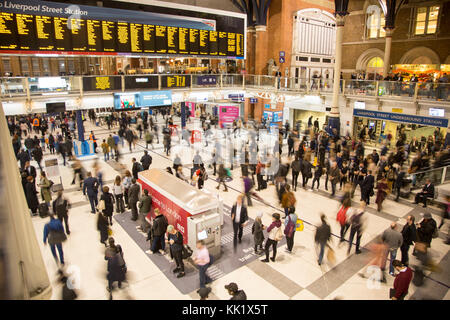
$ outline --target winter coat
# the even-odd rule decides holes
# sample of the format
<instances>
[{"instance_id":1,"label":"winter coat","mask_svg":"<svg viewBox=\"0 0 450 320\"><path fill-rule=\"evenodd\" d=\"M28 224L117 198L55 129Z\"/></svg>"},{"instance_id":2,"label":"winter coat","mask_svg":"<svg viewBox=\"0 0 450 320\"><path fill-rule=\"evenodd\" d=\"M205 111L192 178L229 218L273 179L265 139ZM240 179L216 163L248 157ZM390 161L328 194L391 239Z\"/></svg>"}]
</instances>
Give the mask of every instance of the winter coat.
<instances>
[{"instance_id":1,"label":"winter coat","mask_svg":"<svg viewBox=\"0 0 450 320\"><path fill-rule=\"evenodd\" d=\"M40 182L41 192L40 190L41 194L42 200L47 203L50 203L52 199L50 187L51 185L49 180L45 177L46 178L41 178Z\"/></svg>"},{"instance_id":2,"label":"winter coat","mask_svg":"<svg viewBox=\"0 0 450 320\"><path fill-rule=\"evenodd\" d=\"M114 204L114 198L112 194L108 192L108 193L103 192L100 198L100 202L102 200L104 200L105 204L105 208L103 211L104 215L109 217L112 216L114 209L113 202Z\"/></svg>"},{"instance_id":3,"label":"winter coat","mask_svg":"<svg viewBox=\"0 0 450 320\"><path fill-rule=\"evenodd\" d=\"M262 226L263 226L262 223L259 222L255 220L253 227L253 233L255 245L262 245L262 244L264 240L264 236Z\"/></svg>"}]
</instances>

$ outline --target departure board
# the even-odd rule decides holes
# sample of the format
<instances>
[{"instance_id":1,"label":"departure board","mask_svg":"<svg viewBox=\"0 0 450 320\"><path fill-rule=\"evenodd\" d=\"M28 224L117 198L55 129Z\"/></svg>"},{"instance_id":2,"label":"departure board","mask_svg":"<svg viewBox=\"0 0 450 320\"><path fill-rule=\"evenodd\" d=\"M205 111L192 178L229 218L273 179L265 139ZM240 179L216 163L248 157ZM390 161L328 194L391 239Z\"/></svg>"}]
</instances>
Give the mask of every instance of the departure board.
<instances>
[{"instance_id":1,"label":"departure board","mask_svg":"<svg viewBox=\"0 0 450 320\"><path fill-rule=\"evenodd\" d=\"M202 55L209 55L209 31L207 30L199 30L199 54Z\"/></svg>"},{"instance_id":2,"label":"departure board","mask_svg":"<svg viewBox=\"0 0 450 320\"><path fill-rule=\"evenodd\" d=\"M69 28L68 27L68 20L67 18L59 17L53 17L53 22L54 32L55 42L54 40L55 45L55 49L59 51L72 51L72 45L71 32Z\"/></svg>"},{"instance_id":3,"label":"departure board","mask_svg":"<svg viewBox=\"0 0 450 320\"><path fill-rule=\"evenodd\" d=\"M194 54L195 55L199 54L199 30L195 29L190 29L189 32L189 40L190 54Z\"/></svg>"},{"instance_id":4,"label":"departure board","mask_svg":"<svg viewBox=\"0 0 450 320\"><path fill-rule=\"evenodd\" d=\"M143 51L143 28L142 24L138 24L132 23L130 25L130 36L131 48L131 52L138 53L144 52Z\"/></svg>"},{"instance_id":5,"label":"departure board","mask_svg":"<svg viewBox=\"0 0 450 320\"><path fill-rule=\"evenodd\" d=\"M178 27L179 39L179 48L178 53L181 54L189 54L189 28L184 28L180 27L179 29Z\"/></svg>"},{"instance_id":6,"label":"departure board","mask_svg":"<svg viewBox=\"0 0 450 320\"><path fill-rule=\"evenodd\" d=\"M143 27L143 47L144 53L155 53L156 51L155 38L155 27L154 25L150 25L144 24Z\"/></svg>"},{"instance_id":7,"label":"departure board","mask_svg":"<svg viewBox=\"0 0 450 320\"><path fill-rule=\"evenodd\" d=\"M93 51L97 52L102 51L103 44L102 41L102 26L100 21L98 20L86 20L87 32L88 51Z\"/></svg>"},{"instance_id":8,"label":"departure board","mask_svg":"<svg viewBox=\"0 0 450 320\"><path fill-rule=\"evenodd\" d=\"M236 53L236 34L234 33L228 33L227 50L228 57L229 56L234 56Z\"/></svg>"},{"instance_id":9,"label":"departure board","mask_svg":"<svg viewBox=\"0 0 450 320\"><path fill-rule=\"evenodd\" d=\"M218 42L217 38L218 36L218 32L216 31L210 31L209 34L209 54L213 56L219 55L218 54Z\"/></svg>"},{"instance_id":10,"label":"departure board","mask_svg":"<svg viewBox=\"0 0 450 320\"><path fill-rule=\"evenodd\" d=\"M33 15L23 14L16 14L17 30L17 36L19 44L19 50L37 50L36 43L36 38L34 20L35 20Z\"/></svg>"},{"instance_id":11,"label":"departure board","mask_svg":"<svg viewBox=\"0 0 450 320\"><path fill-rule=\"evenodd\" d=\"M218 52L219 56L227 56L228 52L228 36L227 32L218 32Z\"/></svg>"},{"instance_id":12,"label":"departure board","mask_svg":"<svg viewBox=\"0 0 450 320\"><path fill-rule=\"evenodd\" d=\"M86 21L81 19L74 19L69 19L71 34L73 51L81 51L79 52L87 51L87 39L86 35L87 31L86 25Z\"/></svg>"},{"instance_id":13,"label":"departure board","mask_svg":"<svg viewBox=\"0 0 450 320\"><path fill-rule=\"evenodd\" d=\"M10 13L0 12L0 49L4 50L7 49L13 50L18 49L17 32L17 27L15 21L14 14Z\"/></svg>"},{"instance_id":14,"label":"departure board","mask_svg":"<svg viewBox=\"0 0 450 320\"><path fill-rule=\"evenodd\" d=\"M52 18L48 16L35 16L36 29L37 45L37 50L48 51L54 50L54 32L52 22Z\"/></svg>"},{"instance_id":15,"label":"departure board","mask_svg":"<svg viewBox=\"0 0 450 320\"><path fill-rule=\"evenodd\" d=\"M167 27L165 26L156 26L155 29L155 39L156 53L160 53L162 54L167 53Z\"/></svg>"},{"instance_id":16,"label":"departure board","mask_svg":"<svg viewBox=\"0 0 450 320\"><path fill-rule=\"evenodd\" d=\"M244 39L244 35L242 34L236 34L236 56L240 57L244 57L245 52L244 51L245 46Z\"/></svg>"},{"instance_id":17,"label":"departure board","mask_svg":"<svg viewBox=\"0 0 450 320\"><path fill-rule=\"evenodd\" d=\"M131 49L129 31L129 24L126 22L117 22L117 51L120 52L130 52Z\"/></svg>"},{"instance_id":18,"label":"departure board","mask_svg":"<svg viewBox=\"0 0 450 320\"><path fill-rule=\"evenodd\" d=\"M167 27L167 53L172 54L178 54L179 50L179 40L178 27Z\"/></svg>"},{"instance_id":19,"label":"departure board","mask_svg":"<svg viewBox=\"0 0 450 320\"><path fill-rule=\"evenodd\" d=\"M180 88L189 87L190 85L190 75L172 75L170 76L162 76L161 81L161 87L166 88Z\"/></svg>"},{"instance_id":20,"label":"departure board","mask_svg":"<svg viewBox=\"0 0 450 320\"><path fill-rule=\"evenodd\" d=\"M133 19L122 16L105 18L110 20L103 20L95 15L72 15L59 11L50 11L44 6L33 14L26 14L11 12L0 12L0 48L1 54L16 53L13 51L29 51L35 54L40 52L55 53L68 52L74 54L93 54L98 53L114 55L119 54L176 55L198 56L243 57L245 53L245 43L244 34L231 32L207 30L182 26L146 24L144 19L129 21Z\"/></svg>"},{"instance_id":21,"label":"departure board","mask_svg":"<svg viewBox=\"0 0 450 320\"><path fill-rule=\"evenodd\" d=\"M116 23L112 21L102 21L102 29L103 51L106 52L115 52L117 47L116 42L116 33L117 35Z\"/></svg>"},{"instance_id":22,"label":"departure board","mask_svg":"<svg viewBox=\"0 0 450 320\"><path fill-rule=\"evenodd\" d=\"M101 91L116 90L120 90L122 87L121 80L121 76L99 76L97 77L83 77L83 91Z\"/></svg>"}]
</instances>

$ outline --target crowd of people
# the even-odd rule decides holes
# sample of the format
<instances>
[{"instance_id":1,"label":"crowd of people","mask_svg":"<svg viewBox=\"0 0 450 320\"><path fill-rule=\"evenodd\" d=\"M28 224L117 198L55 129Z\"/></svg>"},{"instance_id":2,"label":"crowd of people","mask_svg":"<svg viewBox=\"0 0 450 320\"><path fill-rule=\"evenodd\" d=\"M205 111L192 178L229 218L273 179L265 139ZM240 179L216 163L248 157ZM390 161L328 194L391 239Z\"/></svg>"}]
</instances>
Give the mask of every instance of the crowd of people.
<instances>
[{"instance_id":1,"label":"crowd of people","mask_svg":"<svg viewBox=\"0 0 450 320\"><path fill-rule=\"evenodd\" d=\"M449 149L438 129L433 137L425 142L415 139L408 142L401 127L396 143L387 137L380 151L366 152L365 137L340 136L336 131L329 133L322 129L310 118L304 132L298 126L291 128L288 122L272 134L278 135L274 145L265 145L259 131L268 130L269 124L264 121L257 123L237 121L222 134L228 140L235 141L230 149L223 147L221 138L211 132L218 124L214 116L207 114L200 117L206 151L209 142L213 147L211 155L196 152L190 165L183 164L178 154L173 154L173 166L165 169L182 180L202 190L208 177L208 169L213 169L212 175L218 183L217 190L222 185L228 192L227 182L233 179L233 166L241 166L242 190L231 210L235 249L242 240L244 227L250 221L247 208L253 206L252 199L267 203L256 193L273 185L280 211L272 214L269 226L262 224L262 213L258 214L252 226L255 254L265 254L264 262L275 262L279 242L286 237L286 252L293 254L294 237L301 221L295 210L297 202L295 194L298 188L319 192L320 182L324 183L326 192L330 186L330 197L338 197L341 205L335 217L341 228L339 245L348 240L348 255L356 239L356 254L361 253L360 240L366 228L367 207L374 196L378 211L382 212L384 200L393 192L397 202L402 195L402 189L408 182L408 174L414 174L412 184L421 184L420 172L431 167L448 165ZM56 116L24 116L7 118L16 157L19 164L25 196L32 215L50 216L50 222L44 227L44 243L49 243L53 256L64 266L64 257L62 244L70 233L68 217L70 203L60 190L53 201L52 181L48 178L41 164L44 152L61 155L64 166L70 163L73 170L73 185L78 178L80 188L90 205L91 213L96 214L100 241L106 248L108 291L113 292L115 282L121 287L126 280L126 265L122 248L111 237L114 212L123 213L130 209L130 220L137 221L139 230L148 234L151 254L167 254L166 242L176 267L173 271L179 279L185 275L184 259L191 256L199 271L200 295L207 298L206 284L210 282L207 270L214 260L201 240L193 254L183 244L183 236L174 226L169 225L163 213L154 209L155 217L149 221L146 216L152 209L152 200L147 190L143 190L137 182L139 172L149 169L153 160L147 148L162 140L165 154L171 156L173 136L178 136L180 141L190 146L190 133L178 129L173 120L180 110L163 109L159 111L166 123L160 129L156 120L157 114L145 111L134 114L112 112L104 119L110 133L98 146L94 131L88 135L97 153L102 153L104 162L112 160L120 162L122 149L126 141L130 152L136 149L136 144L143 139L147 149L140 159L132 158L131 170L124 169L111 186L104 185L98 158L89 172L73 154L77 114L70 112ZM424 268L430 264L426 253L437 231L448 217L449 197L440 226L426 212L421 223L414 224L414 217L410 216L401 233L395 223L386 230L371 250L376 255L371 266L378 266L382 275L379 281L385 281L384 270L390 254L389 274L408 268L408 248L414 244L414 253L422 257ZM323 213L314 238L318 251L318 265L322 264L326 251L329 262L333 261L332 237L330 225ZM434 198L434 185L428 177L414 201L427 206L428 200ZM237 284L230 284L228 290L234 299L245 297L245 292L237 290ZM88 116L93 125L99 125L95 112L89 111ZM352 201L358 188L360 192L359 205L354 208ZM39 183L36 184L37 170L29 163L36 160L40 170ZM402 254L401 261L395 260L398 248ZM183 168L190 167L190 175L185 175ZM401 299L405 295L397 293L394 298ZM349 239L344 240L349 229Z\"/></svg>"}]
</instances>

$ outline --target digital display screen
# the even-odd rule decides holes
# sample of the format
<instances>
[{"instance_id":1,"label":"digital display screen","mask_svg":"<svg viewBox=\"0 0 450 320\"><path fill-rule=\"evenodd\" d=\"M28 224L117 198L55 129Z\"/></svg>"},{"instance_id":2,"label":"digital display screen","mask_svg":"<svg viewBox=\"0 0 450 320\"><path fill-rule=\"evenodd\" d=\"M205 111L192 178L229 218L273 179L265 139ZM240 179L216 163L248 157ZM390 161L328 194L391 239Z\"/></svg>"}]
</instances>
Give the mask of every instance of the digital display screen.
<instances>
[{"instance_id":1,"label":"digital display screen","mask_svg":"<svg viewBox=\"0 0 450 320\"><path fill-rule=\"evenodd\" d=\"M88 13L79 15L73 14L69 16L64 10L56 11L45 11L48 6L40 6L41 10L32 13L0 12L0 50L9 50L83 53L87 54L96 53L109 53L114 54L129 53L208 56L244 56L245 47L244 34L231 32L206 30L188 26L193 24L187 20L186 25L168 25L146 24L142 17L136 18L136 22L129 22L133 19L129 16L109 17L112 21L102 19ZM136 12L137 17L141 14Z\"/></svg>"},{"instance_id":2,"label":"digital display screen","mask_svg":"<svg viewBox=\"0 0 450 320\"><path fill-rule=\"evenodd\" d=\"M171 76L163 76L161 80L161 86L164 88L178 88L189 87L190 85L190 76L188 75L175 75Z\"/></svg>"},{"instance_id":3,"label":"digital display screen","mask_svg":"<svg viewBox=\"0 0 450 320\"><path fill-rule=\"evenodd\" d=\"M47 113L57 113L64 112L66 111L66 107L65 102L55 102L53 103L46 103L46 109Z\"/></svg>"},{"instance_id":4,"label":"digital display screen","mask_svg":"<svg viewBox=\"0 0 450 320\"><path fill-rule=\"evenodd\" d=\"M157 88L158 88L158 77L156 76L129 76L125 77L125 87L131 89Z\"/></svg>"},{"instance_id":5,"label":"digital display screen","mask_svg":"<svg viewBox=\"0 0 450 320\"><path fill-rule=\"evenodd\" d=\"M102 91L115 90L119 90L122 88L121 83L121 77L119 76L99 76L97 77L83 77L83 90L86 91Z\"/></svg>"}]
</instances>

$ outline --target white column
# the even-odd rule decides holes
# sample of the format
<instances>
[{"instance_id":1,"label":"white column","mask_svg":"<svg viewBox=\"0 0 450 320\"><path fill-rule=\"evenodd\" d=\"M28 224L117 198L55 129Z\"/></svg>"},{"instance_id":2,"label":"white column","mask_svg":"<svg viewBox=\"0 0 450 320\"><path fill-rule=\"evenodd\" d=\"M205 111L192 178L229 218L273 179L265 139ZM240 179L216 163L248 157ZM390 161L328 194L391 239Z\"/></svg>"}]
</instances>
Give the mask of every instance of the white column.
<instances>
[{"instance_id":1,"label":"white column","mask_svg":"<svg viewBox=\"0 0 450 320\"><path fill-rule=\"evenodd\" d=\"M6 277L9 299L47 299L51 297L52 289L33 225L21 182L16 158L13 151L11 140L2 104L0 102L0 141L1 145L0 160L0 179L2 187L0 191L0 215L2 248L5 248L5 264L2 271ZM43 233L38 233L38 237L42 242Z\"/></svg>"},{"instance_id":2,"label":"white column","mask_svg":"<svg viewBox=\"0 0 450 320\"><path fill-rule=\"evenodd\" d=\"M333 80L333 96L331 112L330 117L339 117L339 103L340 83L340 79L342 59L342 47L344 27L344 18L338 15L336 18L336 39L335 58Z\"/></svg>"},{"instance_id":3,"label":"white column","mask_svg":"<svg viewBox=\"0 0 450 320\"><path fill-rule=\"evenodd\" d=\"M386 77L390 71L390 58L392 42L392 36L394 29L386 29L385 32L386 32L385 41L385 51L384 60L383 77Z\"/></svg>"}]
</instances>

